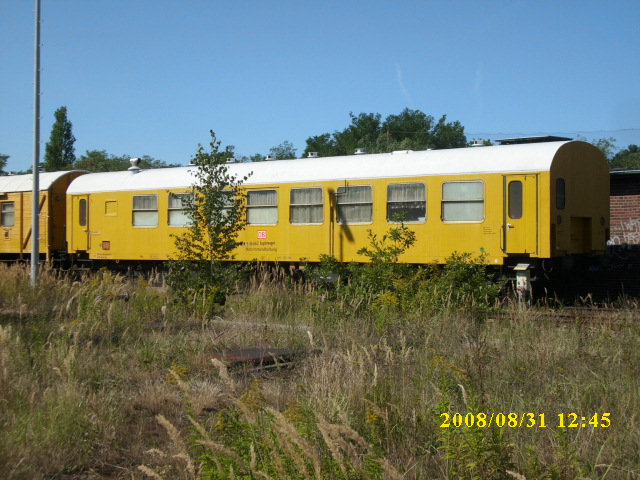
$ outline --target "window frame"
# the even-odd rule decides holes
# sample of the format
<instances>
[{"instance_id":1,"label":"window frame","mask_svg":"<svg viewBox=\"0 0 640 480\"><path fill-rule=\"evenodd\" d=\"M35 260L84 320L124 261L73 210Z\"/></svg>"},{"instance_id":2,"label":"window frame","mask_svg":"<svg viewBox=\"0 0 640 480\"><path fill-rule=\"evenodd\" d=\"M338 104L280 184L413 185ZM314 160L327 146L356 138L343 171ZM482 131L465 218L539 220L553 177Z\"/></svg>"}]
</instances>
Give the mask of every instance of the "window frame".
<instances>
[{"instance_id":1,"label":"window frame","mask_svg":"<svg viewBox=\"0 0 640 480\"><path fill-rule=\"evenodd\" d=\"M88 198L80 198L78 204L78 222L80 227L86 227L88 222Z\"/></svg>"},{"instance_id":2,"label":"window frame","mask_svg":"<svg viewBox=\"0 0 640 480\"><path fill-rule=\"evenodd\" d=\"M193 198L193 193L184 192L176 193L170 191L168 196L167 211L167 225L170 227L181 227L190 226L192 223L192 221L182 213L181 217L186 217L188 222L184 223L172 223L172 213L177 212L185 212L186 210L183 204L182 200L180 200L180 207L172 207L172 198L176 198L189 197Z\"/></svg>"},{"instance_id":3,"label":"window frame","mask_svg":"<svg viewBox=\"0 0 640 480\"><path fill-rule=\"evenodd\" d=\"M0 222L1 227L15 227L15 201L1 201ZM5 223L6 214L10 213L12 218L11 224ZM5 206L11 206L11 211L5 211Z\"/></svg>"},{"instance_id":4,"label":"window frame","mask_svg":"<svg viewBox=\"0 0 640 480\"><path fill-rule=\"evenodd\" d=\"M457 180L455 181L448 181L442 182L441 187L442 192L441 199L441 219L443 223L453 224L468 223L483 223L486 217L485 202L486 195L485 192L485 182L481 180ZM482 218L477 219L449 220L445 219L445 205L454 205L468 204L482 204ZM464 183L469 184L480 184L482 187L482 197L479 199L466 198L462 199L445 199L445 185L462 184Z\"/></svg>"},{"instance_id":5,"label":"window frame","mask_svg":"<svg viewBox=\"0 0 640 480\"><path fill-rule=\"evenodd\" d=\"M278 224L278 218L279 214L278 203L279 202L278 189L274 188L268 188L264 189L258 189L248 190L246 193L246 213L247 225L255 225L259 226L263 225L268 226L273 226ZM275 223L257 222L251 222L250 220L251 212L259 209L274 209L275 213ZM261 205L250 205L252 194L259 193L261 192L275 192L275 204Z\"/></svg>"},{"instance_id":6,"label":"window frame","mask_svg":"<svg viewBox=\"0 0 640 480\"><path fill-rule=\"evenodd\" d=\"M424 224L427 220L427 187L425 182L403 182L401 183L391 183L387 185L387 199L386 214L387 222L393 224L405 223L410 224ZM417 203L419 202L423 204L423 217L418 217L418 220L409 220L405 219L400 222L395 221L391 218L389 205L396 204ZM390 201L390 191L392 187L400 186L403 185L421 185L423 188L424 200L395 201Z\"/></svg>"},{"instance_id":7,"label":"window frame","mask_svg":"<svg viewBox=\"0 0 640 480\"><path fill-rule=\"evenodd\" d=\"M222 192L225 199L224 201L224 205L222 209L222 215L225 220L228 219L229 213L235 206L236 197L237 191L229 189Z\"/></svg>"},{"instance_id":8,"label":"window frame","mask_svg":"<svg viewBox=\"0 0 640 480\"><path fill-rule=\"evenodd\" d=\"M507 214L509 219L518 220L523 218L524 208L524 183L520 180L509 180L507 185L508 197ZM511 189L514 185L519 185L519 190Z\"/></svg>"},{"instance_id":9,"label":"window frame","mask_svg":"<svg viewBox=\"0 0 640 480\"><path fill-rule=\"evenodd\" d=\"M289 198L290 198L289 207L289 223L292 225L320 225L324 224L324 191L322 187L313 186L315 187L303 187L291 188ZM294 221L293 216L294 209L308 208L312 209L315 207L320 207L321 217L320 222L312 222ZM320 203L293 203L294 191L299 191L302 190L320 190Z\"/></svg>"},{"instance_id":10,"label":"window frame","mask_svg":"<svg viewBox=\"0 0 640 480\"><path fill-rule=\"evenodd\" d=\"M556 210L564 210L566 207L566 180L562 177L558 177L560 178L556 178L556 185L555 196Z\"/></svg>"},{"instance_id":11,"label":"window frame","mask_svg":"<svg viewBox=\"0 0 640 480\"><path fill-rule=\"evenodd\" d=\"M159 225L159 215L158 194L138 194L132 196L132 226L135 228L157 228ZM136 225L136 213L146 213L148 212L155 212L155 224ZM141 197L149 197L155 198L155 208L135 208L136 199Z\"/></svg>"},{"instance_id":12,"label":"window frame","mask_svg":"<svg viewBox=\"0 0 640 480\"><path fill-rule=\"evenodd\" d=\"M372 185L349 185L345 186L338 186L336 190L336 222L341 225L361 225L372 224L374 220L374 190ZM341 221L342 219L341 211L340 207L346 205L370 205L370 218L369 220L353 222L349 221ZM370 201L364 202L360 201L354 202L341 202L341 196L343 199L345 194L340 192L341 189L348 191L350 189L357 189L359 188L367 188L370 193Z\"/></svg>"}]
</instances>

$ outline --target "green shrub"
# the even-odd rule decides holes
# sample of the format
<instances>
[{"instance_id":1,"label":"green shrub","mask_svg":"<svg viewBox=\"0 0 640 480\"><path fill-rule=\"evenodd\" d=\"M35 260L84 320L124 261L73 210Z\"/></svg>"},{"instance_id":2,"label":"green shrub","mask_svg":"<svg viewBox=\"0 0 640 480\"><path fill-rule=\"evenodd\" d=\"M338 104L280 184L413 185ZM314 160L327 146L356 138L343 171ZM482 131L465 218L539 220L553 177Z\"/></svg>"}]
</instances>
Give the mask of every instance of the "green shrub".
<instances>
[{"instance_id":1,"label":"green shrub","mask_svg":"<svg viewBox=\"0 0 640 480\"><path fill-rule=\"evenodd\" d=\"M371 310L377 320L386 319L394 312L408 312L415 311L427 313L433 311L451 310L464 311L481 319L492 311L499 297L501 284L495 282L482 256L475 257L469 253L453 253L443 266L433 265L420 266L400 263L400 257L415 243L415 233L401 224L392 228L380 238L369 229L369 247L363 247L357 252L368 259L368 263L341 263L335 256L323 255L319 265L311 268L311 275L329 294L329 298L345 302L351 312Z\"/></svg>"}]
</instances>

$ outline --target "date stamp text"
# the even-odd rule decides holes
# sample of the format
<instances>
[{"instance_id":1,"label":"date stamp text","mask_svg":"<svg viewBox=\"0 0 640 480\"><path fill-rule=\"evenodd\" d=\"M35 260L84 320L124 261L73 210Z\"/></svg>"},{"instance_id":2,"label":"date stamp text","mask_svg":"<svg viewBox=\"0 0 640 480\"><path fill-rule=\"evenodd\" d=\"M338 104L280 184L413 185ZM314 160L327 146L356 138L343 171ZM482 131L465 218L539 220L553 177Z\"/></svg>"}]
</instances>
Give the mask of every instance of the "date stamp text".
<instances>
[{"instance_id":1,"label":"date stamp text","mask_svg":"<svg viewBox=\"0 0 640 480\"><path fill-rule=\"evenodd\" d=\"M582 415L575 413L560 413L554 416L546 417L545 413L479 413L440 413L441 428L449 428L474 427L483 428L495 426L501 428L505 427L516 428L545 428L549 427L564 428L608 428L611 424L610 413L595 413L587 415Z\"/></svg>"}]
</instances>

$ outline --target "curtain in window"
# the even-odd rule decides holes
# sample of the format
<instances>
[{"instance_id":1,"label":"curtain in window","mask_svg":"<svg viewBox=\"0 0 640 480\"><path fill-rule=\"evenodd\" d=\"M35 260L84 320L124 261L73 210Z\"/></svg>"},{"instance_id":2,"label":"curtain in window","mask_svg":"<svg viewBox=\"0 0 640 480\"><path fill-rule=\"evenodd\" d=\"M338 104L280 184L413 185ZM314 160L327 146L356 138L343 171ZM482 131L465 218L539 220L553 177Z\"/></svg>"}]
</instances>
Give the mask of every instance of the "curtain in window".
<instances>
[{"instance_id":1,"label":"curtain in window","mask_svg":"<svg viewBox=\"0 0 640 480\"><path fill-rule=\"evenodd\" d=\"M185 201L190 194L170 194L169 197L169 208L172 209L180 209L184 208L183 202Z\"/></svg>"},{"instance_id":2,"label":"curtain in window","mask_svg":"<svg viewBox=\"0 0 640 480\"><path fill-rule=\"evenodd\" d=\"M157 195L145 195L143 196L133 196L133 226L158 226Z\"/></svg>"},{"instance_id":3,"label":"curtain in window","mask_svg":"<svg viewBox=\"0 0 640 480\"><path fill-rule=\"evenodd\" d=\"M133 196L133 206L134 210L157 210L157 195L147 195L143 196Z\"/></svg>"},{"instance_id":4,"label":"curtain in window","mask_svg":"<svg viewBox=\"0 0 640 480\"><path fill-rule=\"evenodd\" d=\"M369 223L373 221L372 189L371 186L351 186L349 187L338 187L337 192L337 208L338 222L343 224L350 223Z\"/></svg>"},{"instance_id":5,"label":"curtain in window","mask_svg":"<svg viewBox=\"0 0 640 480\"><path fill-rule=\"evenodd\" d=\"M350 186L348 187L338 187L337 191L338 195L338 204L359 203L372 202L372 186Z\"/></svg>"},{"instance_id":6,"label":"curtain in window","mask_svg":"<svg viewBox=\"0 0 640 480\"><path fill-rule=\"evenodd\" d=\"M252 224L273 225L277 224L277 190L264 190L262 191L250 191L247 195L247 223Z\"/></svg>"},{"instance_id":7,"label":"curtain in window","mask_svg":"<svg viewBox=\"0 0 640 480\"><path fill-rule=\"evenodd\" d=\"M411 184L390 184L388 187L388 202L394 202L425 201L425 185L421 183L413 183Z\"/></svg>"},{"instance_id":8,"label":"curtain in window","mask_svg":"<svg viewBox=\"0 0 640 480\"><path fill-rule=\"evenodd\" d=\"M307 204L305 205L314 204L323 204L322 192L322 188L299 188L297 189L291 189L291 204Z\"/></svg>"},{"instance_id":9,"label":"curtain in window","mask_svg":"<svg viewBox=\"0 0 640 480\"><path fill-rule=\"evenodd\" d=\"M414 183L410 184L389 184L388 190L387 220L392 221L399 216L402 217L402 221L409 222L424 222L426 219L426 188L424 184L420 183Z\"/></svg>"},{"instance_id":10,"label":"curtain in window","mask_svg":"<svg viewBox=\"0 0 640 480\"><path fill-rule=\"evenodd\" d=\"M9 227L14 226L15 221L14 206L14 202L6 202L2 204L1 222L2 226Z\"/></svg>"},{"instance_id":11,"label":"curtain in window","mask_svg":"<svg viewBox=\"0 0 640 480\"><path fill-rule=\"evenodd\" d=\"M247 206L277 206L277 190L264 190L262 191L252 191L248 192L247 199Z\"/></svg>"},{"instance_id":12,"label":"curtain in window","mask_svg":"<svg viewBox=\"0 0 640 480\"><path fill-rule=\"evenodd\" d=\"M189 225L191 221L184 208L186 200L191 197L191 194L169 194L169 203L168 222L170 226L180 226Z\"/></svg>"},{"instance_id":13,"label":"curtain in window","mask_svg":"<svg viewBox=\"0 0 640 480\"><path fill-rule=\"evenodd\" d=\"M323 221L323 201L321 188L306 188L302 189L291 189L290 214L290 222L293 224L321 224Z\"/></svg>"}]
</instances>

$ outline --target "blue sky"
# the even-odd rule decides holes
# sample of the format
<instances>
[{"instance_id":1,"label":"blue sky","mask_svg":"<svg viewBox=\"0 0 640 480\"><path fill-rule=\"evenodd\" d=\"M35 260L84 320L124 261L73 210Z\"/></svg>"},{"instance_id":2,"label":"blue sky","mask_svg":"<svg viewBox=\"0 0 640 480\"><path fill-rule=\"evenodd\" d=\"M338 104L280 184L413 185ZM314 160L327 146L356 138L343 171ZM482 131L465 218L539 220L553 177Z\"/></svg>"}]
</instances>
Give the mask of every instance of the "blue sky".
<instances>
[{"instance_id":1,"label":"blue sky","mask_svg":"<svg viewBox=\"0 0 640 480\"><path fill-rule=\"evenodd\" d=\"M264 153L288 139L301 154L307 137L342 129L349 124L349 112L395 114L407 107L461 122L469 139L548 134L594 138L613 137L620 148L640 140L640 0L586 1L344 1L42 0L41 118L42 156L58 107L66 105L76 140L76 156L95 148L116 155L149 156L169 162L187 164L200 143L207 145L211 128L226 145L235 145L238 154ZM33 116L34 0L1 0L0 5L0 153L10 155L8 170L25 170L33 161Z\"/></svg>"}]
</instances>

